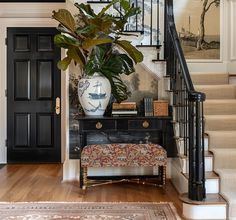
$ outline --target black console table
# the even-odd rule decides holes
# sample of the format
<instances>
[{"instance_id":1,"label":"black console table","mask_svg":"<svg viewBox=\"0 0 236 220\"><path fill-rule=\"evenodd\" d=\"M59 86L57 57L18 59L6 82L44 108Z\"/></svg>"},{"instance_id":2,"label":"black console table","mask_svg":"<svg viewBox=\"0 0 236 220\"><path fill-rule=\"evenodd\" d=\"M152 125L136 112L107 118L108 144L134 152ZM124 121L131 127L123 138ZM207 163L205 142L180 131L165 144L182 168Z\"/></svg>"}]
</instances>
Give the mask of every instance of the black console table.
<instances>
[{"instance_id":1,"label":"black console table","mask_svg":"<svg viewBox=\"0 0 236 220\"><path fill-rule=\"evenodd\" d=\"M79 117L79 124L80 146L82 148L89 143L88 137L89 135L93 137L100 133L106 136L107 134L108 139L106 142L111 142L113 141L108 137L113 135L114 142L135 142L143 142L143 143L147 142L153 138L155 139L154 143L157 143L161 145L165 148L168 129L168 125L172 117L156 117L152 116L148 117L137 116L127 117L101 117L85 116L83 117ZM115 140L115 136L122 134L130 135L130 136L134 135L133 138L129 138L122 141L122 138L119 138L119 140ZM94 139L90 137L90 142L96 141L96 143L101 140L104 144L104 141L98 138ZM150 133L149 138L145 137L145 134L142 138L141 134ZM137 138L137 134L139 134Z\"/></svg>"},{"instance_id":2,"label":"black console table","mask_svg":"<svg viewBox=\"0 0 236 220\"><path fill-rule=\"evenodd\" d=\"M107 117L103 116L99 117L89 116L78 117L79 123L80 149L80 153L85 145L89 144L110 143L156 143L161 145L167 152L169 156L175 156L176 152L175 142L174 142L172 125L171 124L171 117L140 116L122 117Z\"/></svg>"}]
</instances>

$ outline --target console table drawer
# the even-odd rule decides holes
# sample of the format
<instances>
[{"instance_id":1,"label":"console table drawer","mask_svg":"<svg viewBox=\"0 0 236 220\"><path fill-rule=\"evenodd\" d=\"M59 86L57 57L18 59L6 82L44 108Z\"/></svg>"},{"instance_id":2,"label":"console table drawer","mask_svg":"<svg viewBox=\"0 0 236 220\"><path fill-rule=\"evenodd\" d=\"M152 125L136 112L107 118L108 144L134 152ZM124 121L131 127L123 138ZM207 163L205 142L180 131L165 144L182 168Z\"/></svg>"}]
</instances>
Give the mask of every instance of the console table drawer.
<instances>
[{"instance_id":1,"label":"console table drawer","mask_svg":"<svg viewBox=\"0 0 236 220\"><path fill-rule=\"evenodd\" d=\"M116 121L112 120L87 120L89 121L84 121L84 123L82 125L82 130L85 131L92 130L90 131L99 130L115 130L116 128Z\"/></svg>"},{"instance_id":2,"label":"console table drawer","mask_svg":"<svg viewBox=\"0 0 236 220\"><path fill-rule=\"evenodd\" d=\"M135 119L133 120L129 120L128 123L128 129L131 130L146 130L144 129L151 130L160 130L162 127L162 121L149 119L135 120Z\"/></svg>"}]
</instances>

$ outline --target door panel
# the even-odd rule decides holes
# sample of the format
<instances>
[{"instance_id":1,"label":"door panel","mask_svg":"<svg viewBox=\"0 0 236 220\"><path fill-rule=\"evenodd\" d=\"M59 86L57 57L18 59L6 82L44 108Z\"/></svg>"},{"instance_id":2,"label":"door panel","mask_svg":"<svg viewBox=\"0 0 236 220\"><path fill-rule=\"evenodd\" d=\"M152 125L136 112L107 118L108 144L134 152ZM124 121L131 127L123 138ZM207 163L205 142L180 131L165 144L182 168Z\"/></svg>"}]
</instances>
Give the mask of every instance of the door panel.
<instances>
[{"instance_id":1,"label":"door panel","mask_svg":"<svg viewBox=\"0 0 236 220\"><path fill-rule=\"evenodd\" d=\"M38 81L37 79L38 84L37 85L38 99L52 99L53 91L52 79L53 69L53 62L52 60L44 61L42 60L37 62L37 66L38 72L37 70L38 76Z\"/></svg>"},{"instance_id":2,"label":"door panel","mask_svg":"<svg viewBox=\"0 0 236 220\"><path fill-rule=\"evenodd\" d=\"M28 60L20 60L22 61L16 60L14 63L14 99L15 101L24 100L30 100L30 61Z\"/></svg>"},{"instance_id":3,"label":"door panel","mask_svg":"<svg viewBox=\"0 0 236 220\"><path fill-rule=\"evenodd\" d=\"M7 103L7 130L8 148L7 157L9 163L41 162L60 162L61 156L60 135L60 115L55 114L55 103L56 97L60 97L60 73L56 65L58 60L60 60L60 49L54 47L53 38L57 32L55 28L7 28L7 35L7 87L8 92Z\"/></svg>"},{"instance_id":4,"label":"door panel","mask_svg":"<svg viewBox=\"0 0 236 220\"><path fill-rule=\"evenodd\" d=\"M15 148L24 148L22 147L29 148L30 146L30 114L24 113L15 113L14 122L15 127L14 131L15 137L14 135L15 143Z\"/></svg>"}]
</instances>

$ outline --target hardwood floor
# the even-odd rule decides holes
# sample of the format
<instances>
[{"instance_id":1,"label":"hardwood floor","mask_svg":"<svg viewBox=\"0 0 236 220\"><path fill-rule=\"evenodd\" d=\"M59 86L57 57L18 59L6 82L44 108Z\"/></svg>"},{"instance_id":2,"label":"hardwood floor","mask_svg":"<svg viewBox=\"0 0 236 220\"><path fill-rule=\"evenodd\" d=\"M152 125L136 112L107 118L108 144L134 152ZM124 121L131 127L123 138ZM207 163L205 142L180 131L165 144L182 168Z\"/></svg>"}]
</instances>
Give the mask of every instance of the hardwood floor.
<instances>
[{"instance_id":1,"label":"hardwood floor","mask_svg":"<svg viewBox=\"0 0 236 220\"><path fill-rule=\"evenodd\" d=\"M180 216L182 211L182 206L177 193L169 181L167 181L166 188L164 189L158 187L133 183L127 183L125 182L93 187L88 189L86 193L79 189L79 182L62 182L62 164L28 164L24 165L7 165L0 169L0 201L22 201L26 202L31 201L62 201L111 202L173 202Z\"/></svg>"}]
</instances>

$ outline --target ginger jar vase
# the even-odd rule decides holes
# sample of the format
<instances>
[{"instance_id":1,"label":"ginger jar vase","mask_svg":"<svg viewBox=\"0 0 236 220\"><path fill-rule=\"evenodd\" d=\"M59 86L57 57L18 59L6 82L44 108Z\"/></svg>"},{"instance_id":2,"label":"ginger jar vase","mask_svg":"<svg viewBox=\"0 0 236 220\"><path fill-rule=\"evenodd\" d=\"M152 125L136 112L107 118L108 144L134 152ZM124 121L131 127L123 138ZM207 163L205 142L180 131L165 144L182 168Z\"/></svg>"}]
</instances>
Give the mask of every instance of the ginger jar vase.
<instances>
[{"instance_id":1,"label":"ginger jar vase","mask_svg":"<svg viewBox=\"0 0 236 220\"><path fill-rule=\"evenodd\" d=\"M111 94L111 86L109 80L105 77L97 73L92 76L86 76L80 79L78 83L78 95L80 103L81 104L84 111L85 115L92 116L102 116L104 113L109 102L109 101Z\"/></svg>"}]
</instances>

